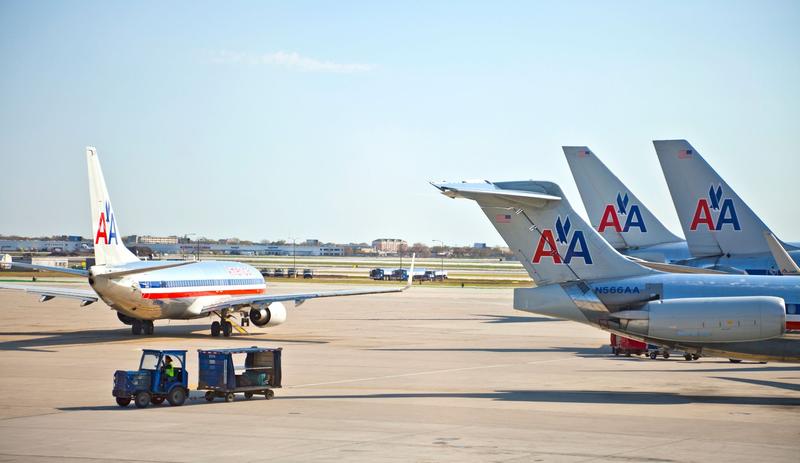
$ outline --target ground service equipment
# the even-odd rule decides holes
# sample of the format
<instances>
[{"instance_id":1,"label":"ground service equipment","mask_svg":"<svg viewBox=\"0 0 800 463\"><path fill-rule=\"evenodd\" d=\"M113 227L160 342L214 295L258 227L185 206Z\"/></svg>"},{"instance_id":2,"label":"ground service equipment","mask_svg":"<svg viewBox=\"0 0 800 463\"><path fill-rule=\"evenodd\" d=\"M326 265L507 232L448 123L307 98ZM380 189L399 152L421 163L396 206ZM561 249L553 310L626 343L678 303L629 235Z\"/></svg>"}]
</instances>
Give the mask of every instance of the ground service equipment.
<instances>
[{"instance_id":1,"label":"ground service equipment","mask_svg":"<svg viewBox=\"0 0 800 463\"><path fill-rule=\"evenodd\" d=\"M273 388L281 388L281 348L261 348L253 346L249 348L204 350L199 350L199 374L198 389L207 391L204 398L209 402L218 397L222 397L228 402L233 402L236 393L244 393L245 398L251 399L255 394L264 395L266 399L272 399L274 395Z\"/></svg>"},{"instance_id":2,"label":"ground service equipment","mask_svg":"<svg viewBox=\"0 0 800 463\"><path fill-rule=\"evenodd\" d=\"M122 407L127 407L133 399L137 408L146 408L150 403L160 404L166 399L171 405L178 406L184 403L188 395L188 375L185 368L186 350L158 350L144 349L142 355L138 371L131 371L117 370L114 375L114 385L112 394L116 399L117 404ZM171 361L171 368L167 361L168 356Z\"/></svg>"}]
</instances>

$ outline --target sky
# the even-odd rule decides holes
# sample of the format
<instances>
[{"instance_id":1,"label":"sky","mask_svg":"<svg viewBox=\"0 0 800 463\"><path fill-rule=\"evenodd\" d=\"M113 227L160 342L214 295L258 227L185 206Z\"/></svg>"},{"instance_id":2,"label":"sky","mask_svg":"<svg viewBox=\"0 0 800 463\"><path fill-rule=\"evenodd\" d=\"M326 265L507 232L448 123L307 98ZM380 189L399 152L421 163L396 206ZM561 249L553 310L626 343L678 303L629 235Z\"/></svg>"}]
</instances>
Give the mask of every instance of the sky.
<instances>
[{"instance_id":1,"label":"sky","mask_svg":"<svg viewBox=\"0 0 800 463\"><path fill-rule=\"evenodd\" d=\"M0 1L0 235L91 234L84 147L97 146L121 233L271 240L312 238L334 242L367 242L380 237L404 238L410 242L502 245L502 240L473 201L447 199L427 183L432 180L549 180L560 184L574 208L584 211L560 146L587 144L674 233L681 232L651 141L655 139L687 138L781 239L800 242L800 218L796 190L800 149L800 1L777 1L329 2L226 2Z\"/></svg>"}]
</instances>

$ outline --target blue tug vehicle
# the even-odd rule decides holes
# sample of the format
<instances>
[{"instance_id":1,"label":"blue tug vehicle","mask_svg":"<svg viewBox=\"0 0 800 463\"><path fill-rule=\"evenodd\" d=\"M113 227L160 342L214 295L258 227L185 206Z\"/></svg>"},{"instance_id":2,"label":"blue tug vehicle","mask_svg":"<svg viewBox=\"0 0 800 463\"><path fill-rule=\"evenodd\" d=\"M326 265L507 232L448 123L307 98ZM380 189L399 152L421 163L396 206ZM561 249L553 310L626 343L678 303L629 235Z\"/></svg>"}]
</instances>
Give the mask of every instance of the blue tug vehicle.
<instances>
[{"instance_id":1,"label":"blue tug vehicle","mask_svg":"<svg viewBox=\"0 0 800 463\"><path fill-rule=\"evenodd\" d=\"M114 375L114 385L112 394L116 399L117 404L122 407L126 407L133 401L136 407L144 408L152 403L157 405L166 400L173 406L181 406L188 397L188 374L185 367L186 363L186 350L162 350L144 349L140 360L139 369L134 371L117 370Z\"/></svg>"}]
</instances>

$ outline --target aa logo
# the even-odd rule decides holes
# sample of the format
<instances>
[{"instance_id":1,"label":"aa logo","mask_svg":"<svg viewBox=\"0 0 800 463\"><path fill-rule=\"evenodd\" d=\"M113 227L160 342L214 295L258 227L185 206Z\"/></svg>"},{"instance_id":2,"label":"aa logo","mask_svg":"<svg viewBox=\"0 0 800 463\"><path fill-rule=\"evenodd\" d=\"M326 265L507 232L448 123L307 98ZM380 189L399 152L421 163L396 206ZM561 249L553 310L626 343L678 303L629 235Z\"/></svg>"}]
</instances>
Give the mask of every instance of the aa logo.
<instances>
[{"instance_id":1,"label":"aa logo","mask_svg":"<svg viewBox=\"0 0 800 463\"><path fill-rule=\"evenodd\" d=\"M560 215L555 222L555 236L552 229L544 229L541 233L531 263L536 264L540 263L543 258L550 258L554 264L570 264L574 258L582 258L585 264L592 264L592 259L587 246L583 231L579 230L571 230L571 223L568 215L562 222ZM560 248L565 250L563 257L559 250Z\"/></svg>"},{"instance_id":2,"label":"aa logo","mask_svg":"<svg viewBox=\"0 0 800 463\"><path fill-rule=\"evenodd\" d=\"M598 229L599 232L604 232L606 228L610 228L619 233L627 232L632 228L638 228L640 232L645 233L647 232L646 226L641 214L639 206L635 204L629 204L628 193L622 194L618 192L616 199L616 205L610 204L606 205Z\"/></svg>"},{"instance_id":3,"label":"aa logo","mask_svg":"<svg viewBox=\"0 0 800 463\"><path fill-rule=\"evenodd\" d=\"M109 245L113 239L114 244L118 244L116 226L113 212L110 203L106 201L104 210L101 210L94 243L97 244L101 243L101 237L102 239L102 244Z\"/></svg>"},{"instance_id":4,"label":"aa logo","mask_svg":"<svg viewBox=\"0 0 800 463\"><path fill-rule=\"evenodd\" d=\"M711 185L708 198L699 198L689 230L696 231L702 224L709 230L718 231L722 230L725 225L730 225L736 232L741 230L734 204L732 198L724 198L723 190L721 184L716 187Z\"/></svg>"}]
</instances>

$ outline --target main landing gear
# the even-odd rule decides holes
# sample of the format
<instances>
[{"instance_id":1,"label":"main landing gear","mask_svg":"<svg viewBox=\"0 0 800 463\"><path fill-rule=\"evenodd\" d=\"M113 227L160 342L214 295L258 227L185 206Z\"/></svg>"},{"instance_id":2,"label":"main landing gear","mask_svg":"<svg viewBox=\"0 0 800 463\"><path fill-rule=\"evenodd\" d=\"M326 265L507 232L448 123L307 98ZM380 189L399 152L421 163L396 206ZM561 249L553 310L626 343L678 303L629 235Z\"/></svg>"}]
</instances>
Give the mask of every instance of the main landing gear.
<instances>
[{"instance_id":1,"label":"main landing gear","mask_svg":"<svg viewBox=\"0 0 800 463\"><path fill-rule=\"evenodd\" d=\"M221 335L225 337L230 337L233 331L235 330L242 334L249 334L243 327L249 325L249 319L246 315L242 315L241 319L241 323L236 323L235 319L227 312L218 312L214 311L212 316L218 316L221 320L212 322L211 327L211 334L213 337L217 337Z\"/></svg>"},{"instance_id":2,"label":"main landing gear","mask_svg":"<svg viewBox=\"0 0 800 463\"><path fill-rule=\"evenodd\" d=\"M213 337L217 337L221 334L225 337L229 337L233 330L233 324L228 320L224 319L221 321L216 321L212 322L211 327L211 334Z\"/></svg>"},{"instance_id":3,"label":"main landing gear","mask_svg":"<svg viewBox=\"0 0 800 463\"><path fill-rule=\"evenodd\" d=\"M143 320L135 319L131 324L131 330L133 335L139 335L143 334L148 335L154 335L154 324L152 320Z\"/></svg>"}]
</instances>

